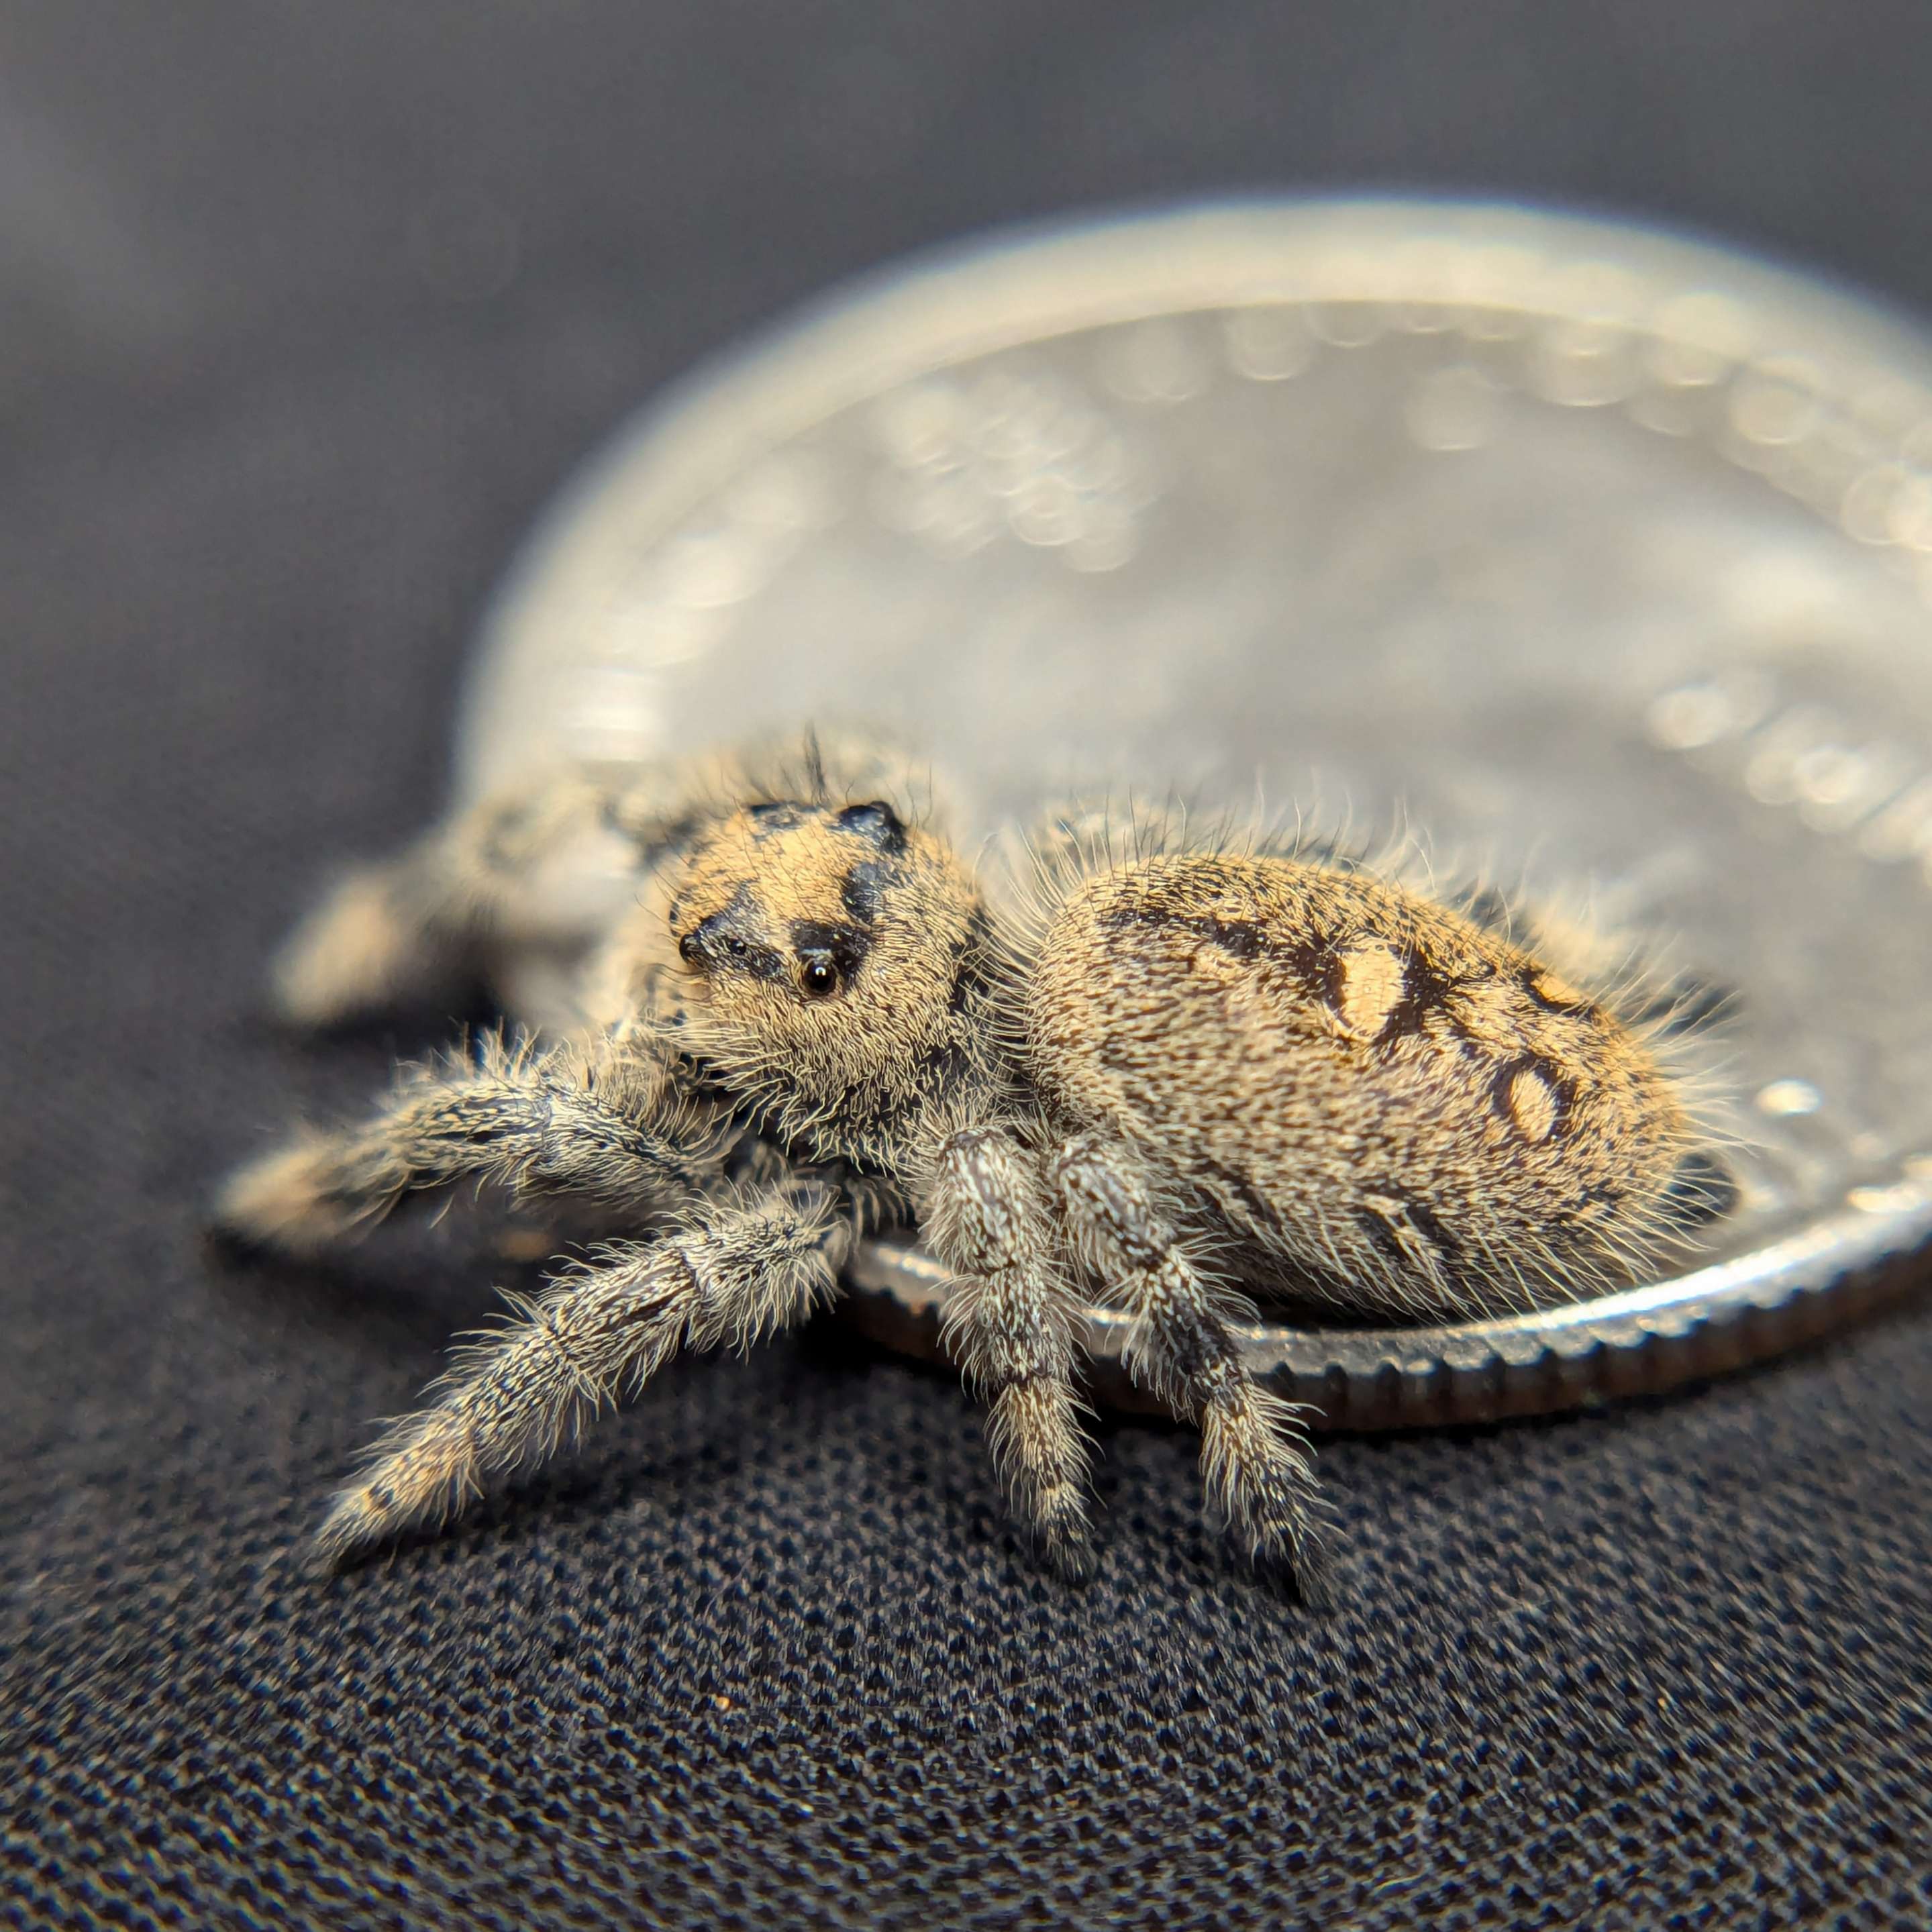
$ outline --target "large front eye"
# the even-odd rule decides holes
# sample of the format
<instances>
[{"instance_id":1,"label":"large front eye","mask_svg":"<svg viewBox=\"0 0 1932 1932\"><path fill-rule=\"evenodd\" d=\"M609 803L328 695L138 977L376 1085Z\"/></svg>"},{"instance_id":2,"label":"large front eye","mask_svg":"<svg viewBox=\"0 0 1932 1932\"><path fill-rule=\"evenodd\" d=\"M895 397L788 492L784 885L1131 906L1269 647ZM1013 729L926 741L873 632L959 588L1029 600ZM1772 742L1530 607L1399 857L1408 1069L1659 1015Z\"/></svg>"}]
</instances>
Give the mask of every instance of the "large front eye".
<instances>
[{"instance_id":1,"label":"large front eye","mask_svg":"<svg viewBox=\"0 0 1932 1932\"><path fill-rule=\"evenodd\" d=\"M840 976L836 966L828 958L818 956L801 960L798 970L798 982L801 990L808 998L818 999L827 997L837 990Z\"/></svg>"}]
</instances>

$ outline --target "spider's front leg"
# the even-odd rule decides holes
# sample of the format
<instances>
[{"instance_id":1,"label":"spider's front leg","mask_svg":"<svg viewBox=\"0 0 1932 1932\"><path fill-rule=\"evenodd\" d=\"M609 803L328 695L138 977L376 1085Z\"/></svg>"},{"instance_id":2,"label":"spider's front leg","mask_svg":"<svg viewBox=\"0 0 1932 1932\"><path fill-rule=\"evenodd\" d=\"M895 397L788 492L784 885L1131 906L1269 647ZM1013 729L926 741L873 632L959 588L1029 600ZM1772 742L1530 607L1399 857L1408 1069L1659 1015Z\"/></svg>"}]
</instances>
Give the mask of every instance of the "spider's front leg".
<instances>
[{"instance_id":1,"label":"spider's front leg","mask_svg":"<svg viewBox=\"0 0 1932 1932\"><path fill-rule=\"evenodd\" d=\"M1077 1297L1058 1267L1057 1246L1034 1157L1005 1130L988 1126L954 1132L941 1144L921 1202L923 1230L938 1256L959 1275L946 1312L949 1342L971 1382L989 1397L989 1440L1014 1510L1057 1570L1077 1581L1094 1570L1085 1484L1088 1455L1072 1378L1080 1316Z\"/></svg>"},{"instance_id":2,"label":"spider's front leg","mask_svg":"<svg viewBox=\"0 0 1932 1932\"><path fill-rule=\"evenodd\" d=\"M538 1048L491 1036L482 1040L476 1060L411 1073L366 1123L333 1132L310 1132L241 1169L226 1184L214 1205L216 1226L248 1241L294 1254L309 1254L380 1221L404 1195L473 1175L500 1181L520 1197L566 1192L612 1209L634 1212L677 1204L715 1184L725 1153L718 1129L680 1100L668 1072L641 1042L602 1041L596 1048Z\"/></svg>"},{"instance_id":3,"label":"spider's front leg","mask_svg":"<svg viewBox=\"0 0 1932 1932\"><path fill-rule=\"evenodd\" d=\"M715 1200L688 1213L673 1232L652 1243L614 1244L537 1300L519 1305L522 1318L464 1353L436 1388L434 1404L400 1421L377 1445L361 1479L338 1493L316 1539L319 1556L334 1562L410 1524L440 1520L491 1476L542 1461L622 1388L638 1389L680 1347L748 1346L831 1300L854 1234L854 1219L836 1190L817 1180L794 1179L751 1196Z\"/></svg>"},{"instance_id":4,"label":"spider's front leg","mask_svg":"<svg viewBox=\"0 0 1932 1932\"><path fill-rule=\"evenodd\" d=\"M1099 1136L1082 1136L1064 1144L1052 1161L1052 1188L1070 1239L1084 1262L1136 1318L1127 1360L1180 1414L1198 1422L1202 1434L1202 1466L1209 1504L1258 1568L1288 1570L1306 1587L1316 1587L1323 1506L1296 1408L1259 1384L1243 1366L1232 1327L1250 1313L1244 1301L1206 1273L1162 1208L1151 1178L1128 1146Z\"/></svg>"}]
</instances>

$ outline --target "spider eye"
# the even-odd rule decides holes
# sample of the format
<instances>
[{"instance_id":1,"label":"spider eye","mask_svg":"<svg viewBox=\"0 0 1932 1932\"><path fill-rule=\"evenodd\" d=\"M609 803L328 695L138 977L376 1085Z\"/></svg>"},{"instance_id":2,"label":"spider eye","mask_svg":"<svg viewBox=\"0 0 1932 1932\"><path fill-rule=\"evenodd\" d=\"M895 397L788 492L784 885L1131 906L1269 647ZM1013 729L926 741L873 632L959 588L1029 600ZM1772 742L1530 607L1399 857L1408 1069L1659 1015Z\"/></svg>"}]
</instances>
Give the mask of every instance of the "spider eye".
<instances>
[{"instance_id":1,"label":"spider eye","mask_svg":"<svg viewBox=\"0 0 1932 1932\"><path fill-rule=\"evenodd\" d=\"M748 952L748 943L741 938L733 937L728 940L728 949L734 957L742 958Z\"/></svg>"},{"instance_id":2,"label":"spider eye","mask_svg":"<svg viewBox=\"0 0 1932 1932\"><path fill-rule=\"evenodd\" d=\"M678 944L678 950L680 956L686 963L695 964L700 962L703 956L703 950L695 932L686 933L681 937Z\"/></svg>"},{"instance_id":3,"label":"spider eye","mask_svg":"<svg viewBox=\"0 0 1932 1932\"><path fill-rule=\"evenodd\" d=\"M799 970L799 982L802 991L809 998L815 999L825 998L837 990L840 977L837 968L831 961L821 956L802 960Z\"/></svg>"}]
</instances>

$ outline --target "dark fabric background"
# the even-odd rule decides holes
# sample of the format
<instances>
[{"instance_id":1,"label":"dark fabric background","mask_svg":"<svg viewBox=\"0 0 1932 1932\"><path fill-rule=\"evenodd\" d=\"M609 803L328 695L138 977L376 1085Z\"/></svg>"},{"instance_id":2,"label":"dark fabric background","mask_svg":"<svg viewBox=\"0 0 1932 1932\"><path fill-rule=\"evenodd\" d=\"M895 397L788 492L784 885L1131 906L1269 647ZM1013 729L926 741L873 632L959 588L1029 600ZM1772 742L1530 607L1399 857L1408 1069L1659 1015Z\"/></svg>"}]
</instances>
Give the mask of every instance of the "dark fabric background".
<instances>
[{"instance_id":1,"label":"dark fabric background","mask_svg":"<svg viewBox=\"0 0 1932 1932\"><path fill-rule=\"evenodd\" d=\"M0 1384L0 1898L15 1925L1018 1924L1923 1927L1932 1916L1926 1770L1932 1312L1923 1302L1824 1349L1706 1389L1542 1424L1329 1445L1323 1468L1346 1518L1337 1606L1318 1617L1230 1574L1198 1530L1192 1442L1152 1425L1105 1430L1106 1568L1082 1594L1026 1568L1001 1527L974 1408L950 1382L818 1328L755 1357L684 1363L568 1462L380 1564L316 1582L288 1559L374 1416L409 1404L452 1330L483 1316L492 1270L458 1233L398 1238L334 1275L228 1264L203 1252L197 1217L210 1182L297 1111L352 1105L418 1035L307 1048L256 1017L264 956L328 860L394 842L434 808L467 633L510 547L568 467L620 415L705 352L854 268L998 219L1186 190L1370 183L1500 189L1670 218L1808 260L1932 314L1928 22L1921 5L1259 4L49 4L0 8L0 936L2 1381Z\"/></svg>"}]
</instances>

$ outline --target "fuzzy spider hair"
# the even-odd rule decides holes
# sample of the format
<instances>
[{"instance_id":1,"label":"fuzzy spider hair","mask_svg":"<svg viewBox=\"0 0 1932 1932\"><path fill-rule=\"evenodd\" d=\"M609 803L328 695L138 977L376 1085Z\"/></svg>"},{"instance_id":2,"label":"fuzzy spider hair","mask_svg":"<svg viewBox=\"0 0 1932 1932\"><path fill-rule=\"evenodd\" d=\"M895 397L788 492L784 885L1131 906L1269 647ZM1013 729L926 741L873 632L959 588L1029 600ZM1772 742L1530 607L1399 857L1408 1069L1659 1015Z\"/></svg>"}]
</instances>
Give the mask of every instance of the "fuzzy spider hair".
<instances>
[{"instance_id":1,"label":"fuzzy spider hair","mask_svg":"<svg viewBox=\"0 0 1932 1932\"><path fill-rule=\"evenodd\" d=\"M304 1136L234 1176L217 1213L239 1236L296 1252L356 1234L412 1192L483 1177L527 1199L568 1194L598 1210L614 1238L454 1364L424 1409L394 1425L330 1510L317 1540L332 1558L447 1513L487 1480L549 1455L586 1416L655 1373L680 1346L746 1346L832 1299L855 1238L880 1222L911 1222L956 1278L946 1319L950 1348L990 1406L989 1439L1015 1514L1049 1563L1077 1579L1094 1563L1078 1375L1082 1304L1096 1298L1132 1313L1131 1364L1201 1435L1209 1509L1256 1565L1306 1576L1324 1514L1297 1414L1244 1368L1237 1334L1256 1288L1439 1319L1569 1296L1650 1264L1726 1204L1711 1110L1676 1043L1688 1015L1639 972L1615 974L1488 894L1442 897L1393 869L1306 842L1186 831L1174 818L1065 812L1026 844L1017 887L999 907L936 828L908 806L903 760L858 736L663 766L614 788L572 772L456 817L399 860L349 879L298 934L278 974L285 1005L307 1020L338 1018L529 935L545 866L574 841L613 839L630 856L631 909L607 925L573 976L572 1031L557 1045L492 1042L473 1060L413 1075L361 1126Z\"/></svg>"}]
</instances>

